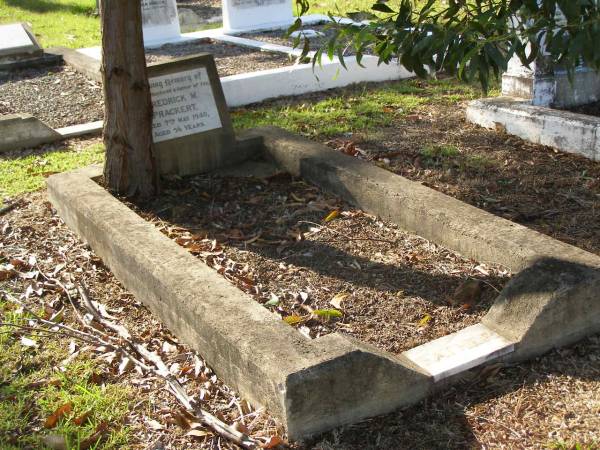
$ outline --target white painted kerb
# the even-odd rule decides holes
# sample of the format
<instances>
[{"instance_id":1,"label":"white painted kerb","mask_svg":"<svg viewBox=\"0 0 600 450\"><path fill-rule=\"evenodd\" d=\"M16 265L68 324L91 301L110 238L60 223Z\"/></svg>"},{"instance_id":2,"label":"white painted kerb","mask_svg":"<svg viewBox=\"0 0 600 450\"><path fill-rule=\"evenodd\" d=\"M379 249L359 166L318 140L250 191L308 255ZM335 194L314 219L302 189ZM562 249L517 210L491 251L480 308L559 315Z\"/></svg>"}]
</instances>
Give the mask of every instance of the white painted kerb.
<instances>
[{"instance_id":1,"label":"white painted kerb","mask_svg":"<svg viewBox=\"0 0 600 450\"><path fill-rule=\"evenodd\" d=\"M427 343L407 351L401 354L422 368L432 376L435 382L439 381L487 362L514 351L514 344L480 323L462 330Z\"/></svg>"}]
</instances>

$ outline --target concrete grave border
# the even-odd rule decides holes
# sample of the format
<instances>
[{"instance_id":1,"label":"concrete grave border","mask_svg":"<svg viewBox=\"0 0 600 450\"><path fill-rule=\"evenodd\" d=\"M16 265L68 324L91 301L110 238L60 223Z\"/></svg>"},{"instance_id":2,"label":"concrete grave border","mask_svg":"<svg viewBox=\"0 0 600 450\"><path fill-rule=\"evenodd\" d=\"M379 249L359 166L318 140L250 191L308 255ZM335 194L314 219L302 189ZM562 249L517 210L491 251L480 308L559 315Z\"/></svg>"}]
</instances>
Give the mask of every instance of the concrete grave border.
<instances>
[{"instance_id":1,"label":"concrete grave border","mask_svg":"<svg viewBox=\"0 0 600 450\"><path fill-rule=\"evenodd\" d=\"M470 101L466 111L467 119L471 122L489 129L502 129L508 133L537 144L546 145L567 152L581 155L595 161L600 161L600 118L587 115L532 105L530 101L511 97L494 98Z\"/></svg>"},{"instance_id":2,"label":"concrete grave border","mask_svg":"<svg viewBox=\"0 0 600 450\"><path fill-rule=\"evenodd\" d=\"M481 323L394 356L346 336L335 333L310 341L160 232L93 181L102 173L98 165L48 178L49 198L67 224L94 249L121 282L141 301L148 305L178 337L202 354L220 377L252 402L266 407L284 422L293 440L415 403L452 380L453 376L483 363L500 359L515 362L576 341L588 334L600 332L600 257L589 253L483 211L363 161L348 156L279 129L267 128L248 131L243 138L264 138L264 154L282 168L406 229L476 259L503 263L516 272Z\"/></svg>"}]
</instances>

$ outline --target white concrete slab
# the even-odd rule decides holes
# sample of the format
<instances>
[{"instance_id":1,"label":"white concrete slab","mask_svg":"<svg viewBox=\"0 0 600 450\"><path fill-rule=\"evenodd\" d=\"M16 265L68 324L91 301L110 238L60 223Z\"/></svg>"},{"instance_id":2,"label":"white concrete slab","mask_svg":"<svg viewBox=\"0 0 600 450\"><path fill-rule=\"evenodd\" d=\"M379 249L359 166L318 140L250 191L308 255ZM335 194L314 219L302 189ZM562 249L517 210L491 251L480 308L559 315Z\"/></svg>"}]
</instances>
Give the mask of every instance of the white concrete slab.
<instances>
[{"instance_id":1,"label":"white concrete slab","mask_svg":"<svg viewBox=\"0 0 600 450\"><path fill-rule=\"evenodd\" d=\"M99 121L91 122L88 123L70 126L56 129L55 131L61 135L64 139L76 137L89 134L94 134L102 132L103 128L103 120Z\"/></svg>"},{"instance_id":2,"label":"white concrete slab","mask_svg":"<svg viewBox=\"0 0 600 450\"><path fill-rule=\"evenodd\" d=\"M510 353L514 350L514 344L480 323L457 332L419 346L407 351L401 354L431 374L435 382L439 381L497 358L503 355Z\"/></svg>"},{"instance_id":3,"label":"white concrete slab","mask_svg":"<svg viewBox=\"0 0 600 450\"><path fill-rule=\"evenodd\" d=\"M9 56L29 53L33 53L40 50L40 47L33 37L33 36L28 33L24 25L20 23L12 24L0 25L0 56Z\"/></svg>"}]
</instances>

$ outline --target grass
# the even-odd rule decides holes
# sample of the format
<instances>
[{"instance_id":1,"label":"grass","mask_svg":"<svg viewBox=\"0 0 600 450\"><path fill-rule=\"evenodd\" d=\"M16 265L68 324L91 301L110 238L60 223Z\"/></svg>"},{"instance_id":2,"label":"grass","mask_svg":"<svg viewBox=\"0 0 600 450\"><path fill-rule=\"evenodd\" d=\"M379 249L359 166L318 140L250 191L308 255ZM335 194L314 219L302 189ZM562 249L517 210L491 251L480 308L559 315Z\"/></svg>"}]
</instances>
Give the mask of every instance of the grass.
<instances>
[{"instance_id":1,"label":"grass","mask_svg":"<svg viewBox=\"0 0 600 450\"><path fill-rule=\"evenodd\" d=\"M96 4L95 0L0 0L0 23L25 22L30 23L33 31L43 47L62 46L74 48L94 46L100 43L100 27L98 17L94 15Z\"/></svg>"},{"instance_id":2,"label":"grass","mask_svg":"<svg viewBox=\"0 0 600 450\"><path fill-rule=\"evenodd\" d=\"M43 47L61 46L73 48L89 47L99 45L101 39L99 18L95 14L96 0L0 0L0 23L26 22L32 25L33 31ZM342 15L360 10L369 11L374 1L370 0L346 0L342 1L326 0L319 0L311 4L309 14L325 14L331 11L338 15ZM220 26L220 24L207 24L202 30Z\"/></svg>"},{"instance_id":3,"label":"grass","mask_svg":"<svg viewBox=\"0 0 600 450\"><path fill-rule=\"evenodd\" d=\"M99 381L102 370L89 356L82 353L61 370L56 366L69 357L68 342L64 337L29 336L39 345L35 348L23 346L14 328L0 327L0 449L43 448L43 438L50 436L66 444L67 449L79 449L82 442L106 424L108 428L102 440L102 449L118 449L127 443L130 430L123 423L136 394L125 385ZM16 310L13 304L0 301L0 320L6 323L23 323L27 319ZM58 408L68 403L72 404L72 410L61 417L53 428L47 430L43 424ZM85 418L81 424L76 424L77 419ZM89 448L98 448L95 442Z\"/></svg>"},{"instance_id":4,"label":"grass","mask_svg":"<svg viewBox=\"0 0 600 450\"><path fill-rule=\"evenodd\" d=\"M481 95L476 87L446 79L437 81L407 80L379 85L369 85L344 89L331 94L320 100L314 100L298 98L293 100L264 105L257 105L232 111L233 122L237 129L268 125L274 125L319 140L324 140L339 136L358 134L375 136L379 129L392 125L393 121L418 111L420 107L433 104L452 105ZM70 170L103 160L103 148L101 144L96 144L83 149L66 148L18 158L0 158L0 197L13 197L43 188L47 176L52 173ZM486 161L465 161L462 163L484 168ZM441 161L434 153L440 150L429 149L432 164Z\"/></svg>"},{"instance_id":5,"label":"grass","mask_svg":"<svg viewBox=\"0 0 600 450\"><path fill-rule=\"evenodd\" d=\"M50 151L21 158L0 159L0 197L11 197L40 189L44 186L46 177L53 173L66 171L94 163L101 162L103 158L103 147L98 144L79 150L68 148L57 151Z\"/></svg>"}]
</instances>

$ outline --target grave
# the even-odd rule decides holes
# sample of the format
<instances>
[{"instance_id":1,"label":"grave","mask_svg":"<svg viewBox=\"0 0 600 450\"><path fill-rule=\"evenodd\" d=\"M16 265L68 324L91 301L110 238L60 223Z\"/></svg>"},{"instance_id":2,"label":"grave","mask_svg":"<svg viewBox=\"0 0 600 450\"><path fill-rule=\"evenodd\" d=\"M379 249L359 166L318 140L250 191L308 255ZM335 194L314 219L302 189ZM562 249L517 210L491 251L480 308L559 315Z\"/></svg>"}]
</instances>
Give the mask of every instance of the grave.
<instances>
[{"instance_id":1,"label":"grave","mask_svg":"<svg viewBox=\"0 0 600 450\"><path fill-rule=\"evenodd\" d=\"M500 129L534 143L547 145L563 151L580 154L593 160L600 160L600 118L566 111L561 109L592 103L600 100L600 73L584 66L577 67L571 80L565 70L552 64L548 57L542 54L528 67L523 66L516 56L509 62L507 71L502 77L502 97L472 101L467 109L467 119L471 122L490 129Z\"/></svg>"},{"instance_id":2,"label":"grave","mask_svg":"<svg viewBox=\"0 0 600 450\"><path fill-rule=\"evenodd\" d=\"M262 29L289 27L294 22L294 18L292 10L292 0L223 0L222 4L223 14L223 28L225 33L238 33Z\"/></svg>"},{"instance_id":3,"label":"grave","mask_svg":"<svg viewBox=\"0 0 600 450\"><path fill-rule=\"evenodd\" d=\"M15 23L13 24L0 25L0 71L8 71L25 67L53 64L59 61L57 56L45 55L41 47L32 32L26 24L22 23Z\"/></svg>"},{"instance_id":4,"label":"grave","mask_svg":"<svg viewBox=\"0 0 600 450\"><path fill-rule=\"evenodd\" d=\"M142 0L142 15L144 42L146 46L155 46L170 42L175 42L181 40L180 26L176 2L175 0Z\"/></svg>"},{"instance_id":5,"label":"grave","mask_svg":"<svg viewBox=\"0 0 600 450\"><path fill-rule=\"evenodd\" d=\"M148 74L154 113L152 126L156 155L161 173L166 174L188 175L207 171L245 160L252 152L257 143L256 139L236 141L234 132L214 60L212 54L203 54L195 56L180 58L169 62L149 66Z\"/></svg>"}]
</instances>

